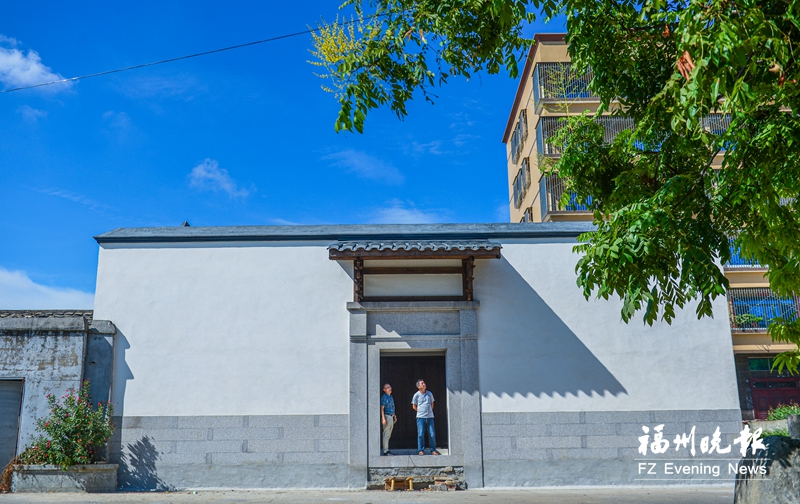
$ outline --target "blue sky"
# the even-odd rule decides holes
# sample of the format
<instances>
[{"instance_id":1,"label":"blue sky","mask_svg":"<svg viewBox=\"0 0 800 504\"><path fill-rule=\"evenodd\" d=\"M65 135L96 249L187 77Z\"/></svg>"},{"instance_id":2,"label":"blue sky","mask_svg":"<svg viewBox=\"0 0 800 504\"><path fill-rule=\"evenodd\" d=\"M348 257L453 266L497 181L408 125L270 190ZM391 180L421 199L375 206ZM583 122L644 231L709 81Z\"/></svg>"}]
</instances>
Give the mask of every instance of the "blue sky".
<instances>
[{"instance_id":1,"label":"blue sky","mask_svg":"<svg viewBox=\"0 0 800 504\"><path fill-rule=\"evenodd\" d=\"M506 75L481 75L443 87L433 107L419 98L409 105L410 116L403 122L386 110L370 113L364 135L333 132L337 103L308 64L311 36L303 36L213 55L56 86L0 94L0 309L92 307L98 248L92 236L120 227L175 226L187 219L193 226L363 223L488 222L508 220L505 155L501 137L517 84ZM339 2L185 2L114 2L48 3L45 7L23 2L7 3L0 18L0 89L84 74L199 52L303 30L322 18L334 19ZM563 32L563 21L531 27L530 32Z\"/></svg>"}]
</instances>

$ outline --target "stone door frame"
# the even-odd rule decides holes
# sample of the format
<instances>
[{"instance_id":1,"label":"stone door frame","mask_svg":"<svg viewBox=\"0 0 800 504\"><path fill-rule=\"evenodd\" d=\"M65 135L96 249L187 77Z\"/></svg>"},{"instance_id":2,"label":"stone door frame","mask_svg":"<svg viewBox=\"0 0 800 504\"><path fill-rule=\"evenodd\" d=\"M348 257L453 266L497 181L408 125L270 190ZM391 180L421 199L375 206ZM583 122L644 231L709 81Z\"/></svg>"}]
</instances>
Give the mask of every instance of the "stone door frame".
<instances>
[{"instance_id":1,"label":"stone door frame","mask_svg":"<svg viewBox=\"0 0 800 504\"><path fill-rule=\"evenodd\" d=\"M464 468L465 479L469 487L478 488L483 486L483 464L481 422L481 401L478 377L477 316L478 301L397 301L393 302L347 302L349 314L350 350L349 444L350 488L363 488L367 481L370 468L407 467L409 463L409 456L380 457L380 351L409 353L431 351L444 352L445 356L449 426L449 455L415 457L413 465L417 467L460 466Z\"/></svg>"}]
</instances>

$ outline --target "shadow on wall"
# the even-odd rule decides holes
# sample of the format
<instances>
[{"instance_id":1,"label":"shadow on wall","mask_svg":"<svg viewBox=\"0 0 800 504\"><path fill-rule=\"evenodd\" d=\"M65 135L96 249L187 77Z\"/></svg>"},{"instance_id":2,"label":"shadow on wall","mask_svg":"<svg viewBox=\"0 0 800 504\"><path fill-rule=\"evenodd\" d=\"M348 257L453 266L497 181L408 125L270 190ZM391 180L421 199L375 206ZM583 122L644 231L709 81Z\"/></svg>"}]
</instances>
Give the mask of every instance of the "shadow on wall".
<instances>
[{"instance_id":1,"label":"shadow on wall","mask_svg":"<svg viewBox=\"0 0 800 504\"><path fill-rule=\"evenodd\" d=\"M118 488L126 490L169 490L173 489L158 477L156 463L160 459L160 454L149 437L143 437L134 443L128 443L124 449L121 443L125 393L127 382L134 379L133 374L125 359L125 353L131 347L124 334L118 328L114 344L114 375L111 395L115 415L114 420L115 430L108 444L108 458L111 463L119 464L118 475Z\"/></svg>"},{"instance_id":2,"label":"shadow on wall","mask_svg":"<svg viewBox=\"0 0 800 504\"><path fill-rule=\"evenodd\" d=\"M593 393L618 395L627 394L627 390L595 356L531 286L504 257L499 260L483 261L482 267L476 268L476 284L480 290L479 328L488 328L479 336L480 352L480 381L482 394L508 394L561 396ZM563 289L576 289L573 279L564 277ZM603 321L598 321L598 330L604 330ZM576 317L582 316L578 308Z\"/></svg>"},{"instance_id":3,"label":"shadow on wall","mask_svg":"<svg viewBox=\"0 0 800 504\"><path fill-rule=\"evenodd\" d=\"M124 334L118 328L115 338L113 352L114 352L113 375L111 394L111 399L114 409L115 416L123 417L124 413L124 403L127 381L134 379L134 376L126 361L125 356L126 350L130 349L130 344ZM122 425L118 423L118 428Z\"/></svg>"},{"instance_id":4,"label":"shadow on wall","mask_svg":"<svg viewBox=\"0 0 800 504\"><path fill-rule=\"evenodd\" d=\"M102 401L109 401L111 392L113 361L114 357L113 352L113 337L106 334L96 334L88 333L86 340L86 347L84 364L83 379L89 381L90 387L90 396L93 404Z\"/></svg>"},{"instance_id":5,"label":"shadow on wall","mask_svg":"<svg viewBox=\"0 0 800 504\"><path fill-rule=\"evenodd\" d=\"M112 461L119 464L118 475L118 488L122 490L137 490L158 491L173 490L172 487L159 478L157 470L156 463L160 459L160 454L149 437L144 436L134 443L129 443L124 450L118 445L115 449L112 445Z\"/></svg>"}]
</instances>

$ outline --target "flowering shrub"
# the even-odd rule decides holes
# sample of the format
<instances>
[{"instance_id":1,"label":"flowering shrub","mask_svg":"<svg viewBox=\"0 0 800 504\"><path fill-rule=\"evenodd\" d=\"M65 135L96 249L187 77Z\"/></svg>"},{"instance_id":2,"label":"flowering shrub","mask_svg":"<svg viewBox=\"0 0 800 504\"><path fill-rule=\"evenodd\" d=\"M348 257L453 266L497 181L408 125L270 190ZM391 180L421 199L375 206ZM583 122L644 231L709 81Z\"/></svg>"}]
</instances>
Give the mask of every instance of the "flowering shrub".
<instances>
[{"instance_id":1,"label":"flowering shrub","mask_svg":"<svg viewBox=\"0 0 800 504\"><path fill-rule=\"evenodd\" d=\"M50 413L47 417L37 420L37 432L42 433L31 442L20 456L21 462L25 464L50 464L60 466L64 469L72 465L89 464L98 461L103 447L110 437L114 428L112 421L113 407L107 402L98 402L96 407L92 405L89 394L89 381L83 381L79 390L69 389L62 398L63 404L51 394L47 396Z\"/></svg>"},{"instance_id":2,"label":"flowering shrub","mask_svg":"<svg viewBox=\"0 0 800 504\"><path fill-rule=\"evenodd\" d=\"M781 420L785 419L790 415L800 415L800 405L793 403L786 405L782 404L775 408L770 408L767 418L767 420Z\"/></svg>"}]
</instances>

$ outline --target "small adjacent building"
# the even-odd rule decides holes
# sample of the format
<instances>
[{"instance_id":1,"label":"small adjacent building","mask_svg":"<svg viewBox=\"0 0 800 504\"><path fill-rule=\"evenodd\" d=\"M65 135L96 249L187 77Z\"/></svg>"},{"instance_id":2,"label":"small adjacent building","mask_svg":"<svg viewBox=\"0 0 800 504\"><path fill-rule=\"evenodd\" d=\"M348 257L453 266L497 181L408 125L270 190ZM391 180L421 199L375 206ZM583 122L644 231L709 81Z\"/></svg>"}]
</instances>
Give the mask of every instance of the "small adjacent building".
<instances>
[{"instance_id":1,"label":"small adjacent building","mask_svg":"<svg viewBox=\"0 0 800 504\"><path fill-rule=\"evenodd\" d=\"M67 389L80 387L81 381L88 379L93 402L109 400L112 371L113 342L116 329L109 321L93 320L92 310L0 310L0 468L4 466L25 448L35 434L36 420L48 414L47 395L63 395Z\"/></svg>"}]
</instances>

